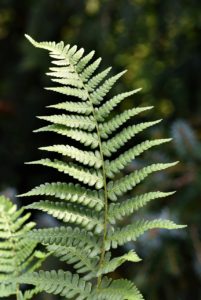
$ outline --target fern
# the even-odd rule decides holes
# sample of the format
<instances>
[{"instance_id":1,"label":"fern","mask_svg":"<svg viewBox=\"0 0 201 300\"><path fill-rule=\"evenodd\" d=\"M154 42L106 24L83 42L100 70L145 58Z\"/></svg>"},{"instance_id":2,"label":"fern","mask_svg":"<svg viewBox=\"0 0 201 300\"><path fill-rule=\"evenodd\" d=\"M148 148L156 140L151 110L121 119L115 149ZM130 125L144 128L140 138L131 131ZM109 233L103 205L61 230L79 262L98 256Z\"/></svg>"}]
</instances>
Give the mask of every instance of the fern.
<instances>
[{"instance_id":1,"label":"fern","mask_svg":"<svg viewBox=\"0 0 201 300\"><path fill-rule=\"evenodd\" d=\"M158 163L146 166L123 177L120 172L127 167L131 161L152 147L167 143L170 139L147 140L123 152L122 147L136 135L148 128L158 124L160 120L127 125L127 121L131 121L133 117L151 108L152 107L143 107L133 108L111 118L110 114L120 102L136 93L139 89L116 95L110 99L108 94L115 83L125 72L124 71L114 76L108 78L111 67L97 73L101 58L92 61L94 50L85 56L83 49L78 50L76 46L64 45L64 43L46 42L38 43L26 34L27 39L35 46L49 51L53 66L47 74L51 77L53 82L60 85L45 89L68 96L66 101L48 106L52 109L59 110L58 114L39 117L39 118L50 123L34 132L53 132L76 141L77 145L59 144L50 145L41 147L42 151L55 153L62 158L52 160L46 158L29 163L38 164L51 168L68 175L72 182L57 182L45 183L20 196L39 196L43 199L26 207L44 211L67 224L54 228L32 230L26 234L27 238L35 242L39 242L46 246L48 250L62 261L74 266L75 273L65 272L61 270L55 271L26 274L20 277L21 282L35 285L41 290L70 299L108 299L121 300L128 299L139 300L144 298L132 282L124 279L112 280L106 276L126 261L137 262L141 260L136 253L131 251L119 257L112 257L111 250L130 241L134 241L146 231L155 228L173 229L185 227L181 225L177 225L168 220L138 220L125 226L116 225L118 221L132 214L152 200L165 197L173 194L156 191L125 199L125 194L153 173L163 170L175 165L175 163Z\"/></svg>"},{"instance_id":2,"label":"fern","mask_svg":"<svg viewBox=\"0 0 201 300\"><path fill-rule=\"evenodd\" d=\"M21 216L24 210L23 208L17 210L16 206L10 200L3 196L0 196L0 297L7 297L10 295L16 295L18 299L29 299L35 294L40 291L36 288L26 291L23 295L19 288L20 281L19 279L22 274L26 274L30 273L39 268L43 260L46 258L46 254L36 250L37 242L33 240L30 242L26 237L26 233L30 231L35 225L33 222L25 223L30 217L30 213L28 213L23 216Z\"/></svg>"}]
</instances>

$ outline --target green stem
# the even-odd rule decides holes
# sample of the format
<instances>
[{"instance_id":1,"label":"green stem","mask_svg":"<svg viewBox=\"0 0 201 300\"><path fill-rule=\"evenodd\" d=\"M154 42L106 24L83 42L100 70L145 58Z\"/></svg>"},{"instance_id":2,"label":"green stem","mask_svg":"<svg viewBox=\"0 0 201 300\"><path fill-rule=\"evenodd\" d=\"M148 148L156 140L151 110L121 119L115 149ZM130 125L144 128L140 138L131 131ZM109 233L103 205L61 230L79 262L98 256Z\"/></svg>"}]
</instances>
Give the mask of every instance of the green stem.
<instances>
[{"instance_id":1,"label":"green stem","mask_svg":"<svg viewBox=\"0 0 201 300\"><path fill-rule=\"evenodd\" d=\"M16 291L16 300L20 300L21 297L20 296L19 284L17 284Z\"/></svg>"},{"instance_id":2,"label":"green stem","mask_svg":"<svg viewBox=\"0 0 201 300\"><path fill-rule=\"evenodd\" d=\"M102 162L103 183L104 185L104 220L103 235L102 242L100 259L99 264L99 269L101 269L104 263L106 249L105 251L105 244L107 236L108 218L108 198L107 191L106 174L104 161L104 157L102 147L101 138L100 136L98 124L96 120L94 108L93 109L93 113L96 124L97 133L99 142L99 148L101 156ZM102 277L103 276L99 275L97 281L97 287L99 287L101 283ZM93 103L92 106L93 108Z\"/></svg>"},{"instance_id":3,"label":"green stem","mask_svg":"<svg viewBox=\"0 0 201 300\"><path fill-rule=\"evenodd\" d=\"M100 135L98 123L96 119L95 111L92 100L91 99L87 89L83 82L83 87L85 90L88 96L88 98L92 107L92 111L95 122L96 130L97 131L99 148L102 162L102 174L103 178L104 198L104 216L103 223L104 221L103 230L103 236L102 241L100 258L99 263L99 267L97 268L101 269L104 263L106 249L105 251L105 244L107 236L108 218L108 198L107 191L106 174L104 160L104 156L102 148L101 136ZM97 287L99 287L101 283L102 277L103 276L99 275L97 281Z\"/></svg>"}]
</instances>

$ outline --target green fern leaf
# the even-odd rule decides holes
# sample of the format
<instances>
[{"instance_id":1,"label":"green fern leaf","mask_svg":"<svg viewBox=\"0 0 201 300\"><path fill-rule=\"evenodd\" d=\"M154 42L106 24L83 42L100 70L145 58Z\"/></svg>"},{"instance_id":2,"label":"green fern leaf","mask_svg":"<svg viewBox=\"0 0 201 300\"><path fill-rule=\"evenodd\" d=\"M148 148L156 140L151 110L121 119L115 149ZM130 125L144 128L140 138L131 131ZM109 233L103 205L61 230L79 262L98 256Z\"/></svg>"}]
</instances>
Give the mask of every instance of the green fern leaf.
<instances>
[{"instance_id":1,"label":"green fern leaf","mask_svg":"<svg viewBox=\"0 0 201 300\"><path fill-rule=\"evenodd\" d=\"M76 299L82 300L87 299L90 294L91 290L91 284L80 278L77 274L73 276L69 271L65 272L61 270L57 272L53 270L54 271L39 271L39 273L34 272L33 274L28 274L20 277L20 281L27 284L32 284L36 286L39 290L56 295L65 296L65 298L70 299L76 296Z\"/></svg>"},{"instance_id":2,"label":"green fern leaf","mask_svg":"<svg viewBox=\"0 0 201 300\"><path fill-rule=\"evenodd\" d=\"M17 284L13 283L3 284L5 283L0 283L0 298L11 296L11 295L15 295L17 291Z\"/></svg>"},{"instance_id":3,"label":"green fern leaf","mask_svg":"<svg viewBox=\"0 0 201 300\"><path fill-rule=\"evenodd\" d=\"M48 87L44 89L52 91L54 91L65 95L77 97L83 100L87 100L87 95L85 91L86 90L81 89L66 87Z\"/></svg>"},{"instance_id":4,"label":"green fern leaf","mask_svg":"<svg viewBox=\"0 0 201 300\"><path fill-rule=\"evenodd\" d=\"M92 111L92 110L89 104L85 102L70 102L71 101L67 102L59 103L58 104L47 106L50 108L61 109L65 110L69 112L75 112L81 114L89 115Z\"/></svg>"},{"instance_id":5,"label":"green fern leaf","mask_svg":"<svg viewBox=\"0 0 201 300\"><path fill-rule=\"evenodd\" d=\"M108 120L110 113L125 99L137 93L140 89L122 93L110 98L106 98L115 83L126 71L108 78L110 68L97 72L102 58L92 60L94 51L84 55L84 49L62 43L46 42L39 43L27 36L30 42L36 47L48 50L54 66L50 68L47 75L51 76L52 81L61 85L47 89L69 96L77 97L78 101L70 101L54 104L50 108L65 110L68 114L62 114L38 117L41 119L50 122L50 125L40 128L35 132L53 132L76 141L77 145L55 144L40 148L48 152L54 152L61 155L61 160L42 159L29 163L47 166L68 175L83 184L59 182L48 183L41 185L22 195L26 196L45 195L48 199L41 200L28 206L30 208L42 210L72 226L25 231L26 239L32 242L39 242L46 246L49 252L68 264L72 265L75 271L84 277L79 278L78 274L73 275L69 272L55 271L36 273L20 277L23 282L35 285L41 290L69 298L96 300L100 299L109 300L143 300L142 296L132 282L125 280L110 280L102 275L115 271L125 261L136 262L140 260L136 253L131 251L119 257L112 258L109 250L132 240L134 241L146 231L155 228L175 229L184 227L167 220L139 221L126 225L116 229L116 222L132 214L152 200L170 195L172 193L152 192L123 200L122 196L144 180L148 175L175 165L175 163L161 163L153 164L131 173L124 177L119 174L118 180L108 181L123 169L138 156L152 147L168 142L170 139L147 140L121 153L121 148L137 134L161 121L137 123L121 129L126 122L138 114L152 107L142 107L130 109ZM89 280L96 277L97 282ZM116 158L108 159L114 154ZM5 243L2 249L6 249Z\"/></svg>"},{"instance_id":6,"label":"green fern leaf","mask_svg":"<svg viewBox=\"0 0 201 300\"><path fill-rule=\"evenodd\" d=\"M77 52L77 45L73 45L75 46L69 48L68 52L67 52L70 59L73 59L74 56ZM81 57L83 53L83 48L79 49L81 50Z\"/></svg>"},{"instance_id":7,"label":"green fern leaf","mask_svg":"<svg viewBox=\"0 0 201 300\"><path fill-rule=\"evenodd\" d=\"M88 298L91 300L139 300L143 300L143 297L135 286L131 281L125 279L121 279L110 281L112 280L107 280L104 278L102 286L97 290L93 293L91 297Z\"/></svg>"},{"instance_id":8,"label":"green fern leaf","mask_svg":"<svg viewBox=\"0 0 201 300\"><path fill-rule=\"evenodd\" d=\"M171 141L171 139L158 139L150 141L150 140L145 141L130 149L125 152L117 157L117 158L111 161L106 161L106 173L108 177L113 178L117 172L118 173L121 170L125 168L128 164L138 156L149 149L155 146L157 146L167 142Z\"/></svg>"},{"instance_id":9,"label":"green fern leaf","mask_svg":"<svg viewBox=\"0 0 201 300\"><path fill-rule=\"evenodd\" d=\"M79 60L83 57L84 51L84 49L83 48L79 49L72 57L71 55L71 59L75 65L78 61L81 61ZM70 50L68 53L69 55Z\"/></svg>"},{"instance_id":10,"label":"green fern leaf","mask_svg":"<svg viewBox=\"0 0 201 300\"><path fill-rule=\"evenodd\" d=\"M22 208L18 210L16 206L7 198L3 196L0 196L0 282L0 298L3 297L4 298L14 294L19 295L21 294L23 298L21 299L27 300L23 296L19 289L19 277L23 274L31 272L35 270L40 267L42 262L47 256L46 252L39 258L37 255L37 249L36 251L37 241L31 241L26 239L26 235L36 224L32 222L27 222L30 216L30 213L26 214L22 216L24 209Z\"/></svg>"},{"instance_id":11,"label":"green fern leaf","mask_svg":"<svg viewBox=\"0 0 201 300\"><path fill-rule=\"evenodd\" d=\"M160 171L176 165L179 162L175 162L173 163L163 163L153 164L136 171L135 171L121 179L114 181L110 181L108 184L108 194L109 198L113 201L116 201L118 196L120 196L124 194L128 191L130 190L138 184L143 180L150 174L154 172Z\"/></svg>"},{"instance_id":12,"label":"green fern leaf","mask_svg":"<svg viewBox=\"0 0 201 300\"><path fill-rule=\"evenodd\" d=\"M102 135L102 136L107 137L116 130L128 120L132 117L144 111L151 109L152 108L151 106L149 107L136 108L124 111L123 113L115 117L111 120L102 124L100 124L99 128Z\"/></svg>"},{"instance_id":13,"label":"green fern leaf","mask_svg":"<svg viewBox=\"0 0 201 300\"><path fill-rule=\"evenodd\" d=\"M93 74L95 71L99 66L102 59L100 58L99 58L95 61L85 69L84 70L80 75L80 77L83 83L87 82ZM79 69L79 66L78 67Z\"/></svg>"},{"instance_id":14,"label":"green fern leaf","mask_svg":"<svg viewBox=\"0 0 201 300\"><path fill-rule=\"evenodd\" d=\"M74 115L70 115L70 116L62 114L62 115L44 116L40 116L37 118L48 121L52 123L63 125L67 126L71 128L77 128L85 130L92 131L95 127L95 123L92 117L80 116Z\"/></svg>"},{"instance_id":15,"label":"green fern leaf","mask_svg":"<svg viewBox=\"0 0 201 300\"><path fill-rule=\"evenodd\" d=\"M13 276L17 276L23 271L21 266L35 250L36 244L35 242L28 244L24 238L23 239L23 234L28 230L32 229L36 225L32 222L30 222L25 225L25 223L30 216L30 214L27 214L22 217L19 216L23 213L23 208L17 211L17 207L8 199L3 196L0 196L0 250L0 274L1 278L5 280L9 278L9 275ZM19 246L23 241L23 248L20 249ZM16 236L17 234L22 236L21 238Z\"/></svg>"},{"instance_id":16,"label":"green fern leaf","mask_svg":"<svg viewBox=\"0 0 201 300\"><path fill-rule=\"evenodd\" d=\"M111 68L111 67L108 68L98 74L94 76L88 81L87 86L87 90L89 91L93 91L98 85L107 75L110 72Z\"/></svg>"},{"instance_id":17,"label":"green fern leaf","mask_svg":"<svg viewBox=\"0 0 201 300\"><path fill-rule=\"evenodd\" d=\"M62 172L66 174L68 174L76 179L80 180L79 181L89 185L90 186L94 186L98 189L101 189L103 186L103 180L101 174L97 171L92 170L88 169L84 169L76 165L71 163L67 164L61 161L57 160L52 161L48 159L43 159L36 161L26 163L28 164L36 164L51 167L56 169L60 172Z\"/></svg>"},{"instance_id":18,"label":"green fern leaf","mask_svg":"<svg viewBox=\"0 0 201 300\"><path fill-rule=\"evenodd\" d=\"M58 182L52 183L46 183L36 187L30 191L24 194L19 195L19 197L40 195L53 196L62 200L67 201L79 203L83 205L85 205L91 208L95 208L98 212L100 210L104 207L104 203L103 192L102 190L99 191L87 189L83 187L78 184L68 183L70 184Z\"/></svg>"},{"instance_id":19,"label":"green fern leaf","mask_svg":"<svg viewBox=\"0 0 201 300\"><path fill-rule=\"evenodd\" d=\"M131 215L135 211L136 211L144 206L149 202L156 199L166 197L171 195L175 193L176 192L163 192L157 191L155 192L151 192L140 195L127 200L122 202L123 203L111 203L109 206L109 219L112 224L116 222L116 220L121 220L125 217Z\"/></svg>"},{"instance_id":20,"label":"green fern leaf","mask_svg":"<svg viewBox=\"0 0 201 300\"><path fill-rule=\"evenodd\" d=\"M115 248L119 245L122 245L130 241L134 241L146 231L152 229L169 229L169 230L173 229L177 229L187 227L184 225L178 225L171 221L167 220L157 219L159 220L154 220L150 221L144 220L137 221L130 225L128 225L121 229L116 229L115 232L111 233L110 234L107 241L107 249L110 249L110 247Z\"/></svg>"},{"instance_id":21,"label":"green fern leaf","mask_svg":"<svg viewBox=\"0 0 201 300\"><path fill-rule=\"evenodd\" d=\"M93 104L97 105L101 103L101 102L107 94L111 89L112 87L115 83L126 71L124 71L108 79L96 90L92 93L90 94L90 98Z\"/></svg>"},{"instance_id":22,"label":"green fern leaf","mask_svg":"<svg viewBox=\"0 0 201 300\"><path fill-rule=\"evenodd\" d=\"M74 87L78 89L78 91L81 87L82 89L82 85L78 79L72 78L52 78L54 79L50 79L54 82L59 83L66 86L66 85ZM53 72L52 73L48 73L48 74L52 74Z\"/></svg>"},{"instance_id":23,"label":"green fern leaf","mask_svg":"<svg viewBox=\"0 0 201 300\"><path fill-rule=\"evenodd\" d=\"M68 264L73 264L73 266L76 270L77 273L88 273L84 275L84 279L90 279L94 277L96 277L96 271L98 263L98 257L93 255L94 253L91 252L91 248L90 247L86 247L80 251L80 249L76 247L69 247L63 246L51 245L46 248L57 257L62 261L66 262Z\"/></svg>"},{"instance_id":24,"label":"green fern leaf","mask_svg":"<svg viewBox=\"0 0 201 300\"><path fill-rule=\"evenodd\" d=\"M111 99L109 100L101 106L99 108L95 108L96 116L97 120L101 122L101 121L105 121L104 120L115 107L122 101L126 98L133 95L134 94L141 90L141 88L132 91L119 94L115 96Z\"/></svg>"},{"instance_id":25,"label":"green fern leaf","mask_svg":"<svg viewBox=\"0 0 201 300\"><path fill-rule=\"evenodd\" d=\"M142 131L160 122L160 120L157 121L141 123L136 125L132 125L124 129L119 133L118 133L112 138L107 141L102 143L103 152L105 156L111 156L111 154L117 152L118 149L120 148L127 142L137 134ZM102 138L107 138L108 136L109 135L105 135L102 131Z\"/></svg>"},{"instance_id":26,"label":"green fern leaf","mask_svg":"<svg viewBox=\"0 0 201 300\"><path fill-rule=\"evenodd\" d=\"M90 247L91 251L91 255L96 255L94 254L100 253L100 242L98 238L90 232L84 229L81 229L77 227L73 228L68 226L69 227L60 226L62 227L58 227L43 229L33 230L27 233L26 237L31 240L35 241L40 242L45 245L57 245L69 247L71 246L78 247L81 249L83 249L87 247Z\"/></svg>"},{"instance_id":27,"label":"green fern leaf","mask_svg":"<svg viewBox=\"0 0 201 300\"><path fill-rule=\"evenodd\" d=\"M34 131L35 132L54 132L71 138L85 145L85 146L89 146L93 149L98 147L98 137L96 133L89 133L81 130L75 129L70 129L67 127L63 125L48 125L50 126L43 127Z\"/></svg>"},{"instance_id":28,"label":"green fern leaf","mask_svg":"<svg viewBox=\"0 0 201 300\"><path fill-rule=\"evenodd\" d=\"M39 43L34 40L33 38L26 34L25 35L25 36L30 42L31 43L36 47L46 49L50 51L58 49L63 48L63 42L61 42L58 44L57 44L54 42L43 42Z\"/></svg>"},{"instance_id":29,"label":"green fern leaf","mask_svg":"<svg viewBox=\"0 0 201 300\"><path fill-rule=\"evenodd\" d=\"M33 203L33 204L27 206L27 208L37 209L40 210L44 211L58 219L68 223L74 223L80 225L84 227L88 230L92 230L95 226L96 232L99 232L98 233L102 231L103 227L102 223L99 219L97 214L96 214L90 210L83 207L78 206L71 204L67 204L59 202L53 202L46 200L41 200L41 201Z\"/></svg>"},{"instance_id":30,"label":"green fern leaf","mask_svg":"<svg viewBox=\"0 0 201 300\"><path fill-rule=\"evenodd\" d=\"M115 270L125 262L128 261L133 262L137 262L141 261L141 260L137 254L132 250L122 256L111 259L111 260L106 258L104 265L102 266L98 272L98 275L106 274L114 271Z\"/></svg>"},{"instance_id":31,"label":"green fern leaf","mask_svg":"<svg viewBox=\"0 0 201 300\"><path fill-rule=\"evenodd\" d=\"M48 72L45 74L52 77L56 77L53 79L60 79L73 80L77 80L78 78L79 77L75 74L71 72L72 71L67 68L65 69L59 68L50 68L51 72ZM73 89L71 88L69 88L69 92L71 90L72 95L70 96L76 96L74 95L73 94Z\"/></svg>"},{"instance_id":32,"label":"green fern leaf","mask_svg":"<svg viewBox=\"0 0 201 300\"><path fill-rule=\"evenodd\" d=\"M93 152L91 151L84 151L72 146L66 145L52 145L54 146L41 147L38 149L42 150L59 153L65 156L67 156L79 162L89 166L98 169L102 166L102 162L100 152L98 151Z\"/></svg>"},{"instance_id":33,"label":"green fern leaf","mask_svg":"<svg viewBox=\"0 0 201 300\"><path fill-rule=\"evenodd\" d=\"M77 72L77 73L81 73L85 67L90 61L93 57L95 53L95 51L91 51L91 52L81 59L75 67Z\"/></svg>"}]
</instances>

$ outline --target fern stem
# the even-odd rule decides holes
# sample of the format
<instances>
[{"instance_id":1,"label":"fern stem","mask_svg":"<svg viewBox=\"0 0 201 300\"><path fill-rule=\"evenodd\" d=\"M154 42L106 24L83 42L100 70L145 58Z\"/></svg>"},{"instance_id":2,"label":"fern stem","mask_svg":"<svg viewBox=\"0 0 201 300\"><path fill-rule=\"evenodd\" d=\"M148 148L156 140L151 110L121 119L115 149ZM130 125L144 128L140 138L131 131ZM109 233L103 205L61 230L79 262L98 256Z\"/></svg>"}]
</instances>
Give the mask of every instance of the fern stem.
<instances>
[{"instance_id":1,"label":"fern stem","mask_svg":"<svg viewBox=\"0 0 201 300\"><path fill-rule=\"evenodd\" d=\"M108 218L108 201L107 188L106 177L106 173L104 161L104 157L102 147L101 138L100 136L98 124L95 117L95 113L94 108L93 109L93 113L96 124L97 133L98 137L99 146L102 162L103 181L104 187L104 221L103 234L101 252L99 264L99 269L101 268L104 262L105 256L105 244L107 236ZM97 287L99 287L101 283L102 277L103 276L99 275L97 281ZM93 103L92 106L93 107Z\"/></svg>"},{"instance_id":2,"label":"fern stem","mask_svg":"<svg viewBox=\"0 0 201 300\"><path fill-rule=\"evenodd\" d=\"M106 171L104 162L104 158L100 133L98 123L96 119L95 111L92 100L91 99L87 89L83 82L83 87L85 90L87 94L89 100L92 107L92 113L94 118L96 130L97 131L98 141L99 148L102 162L102 171L103 179L104 199L104 216L103 223L104 221L103 228L103 234L102 241L101 252L100 256L99 265L98 269L101 269L102 265L103 267L105 256L105 244L107 236L108 218L108 199L107 190L106 175ZM97 279L97 287L99 288L100 285L102 280L102 276L100 274Z\"/></svg>"},{"instance_id":3,"label":"fern stem","mask_svg":"<svg viewBox=\"0 0 201 300\"><path fill-rule=\"evenodd\" d=\"M21 295L20 296L19 284L17 284L16 291L16 300L20 300L22 298L20 297Z\"/></svg>"}]
</instances>

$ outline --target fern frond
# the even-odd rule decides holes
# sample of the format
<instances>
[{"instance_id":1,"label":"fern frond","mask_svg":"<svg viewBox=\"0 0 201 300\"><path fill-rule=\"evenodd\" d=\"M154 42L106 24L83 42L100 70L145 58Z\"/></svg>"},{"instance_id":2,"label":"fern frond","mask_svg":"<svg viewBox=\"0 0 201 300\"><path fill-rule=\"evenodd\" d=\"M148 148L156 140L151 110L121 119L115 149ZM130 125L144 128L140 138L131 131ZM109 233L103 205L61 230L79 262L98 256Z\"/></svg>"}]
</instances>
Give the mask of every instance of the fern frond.
<instances>
[{"instance_id":1,"label":"fern frond","mask_svg":"<svg viewBox=\"0 0 201 300\"><path fill-rule=\"evenodd\" d=\"M94 186L98 189L101 189L103 186L103 180L101 175L102 174L95 170L81 168L81 167L71 163L67 164L62 161L56 160L52 161L48 159L41 159L41 160L25 163L28 164L36 164L51 167L56 169L60 172L62 172L66 174L68 174L79 181L89 185L90 186Z\"/></svg>"},{"instance_id":2,"label":"fern frond","mask_svg":"<svg viewBox=\"0 0 201 300\"><path fill-rule=\"evenodd\" d=\"M101 232L103 228L103 226L101 220L99 219L97 214L90 210L84 207L81 207L70 203L68 204L62 202L55 202L46 200L42 200L29 205L28 204L27 208L37 209L46 212L51 215L60 220L63 220L64 222L71 223L83 226L84 227L88 230L92 230L94 227L96 230L96 232Z\"/></svg>"},{"instance_id":3,"label":"fern frond","mask_svg":"<svg viewBox=\"0 0 201 300\"><path fill-rule=\"evenodd\" d=\"M109 198L113 201L116 201L118 196L120 196L124 194L128 191L130 190L142 181L149 175L155 172L163 170L176 165L179 162L175 162L171 163L163 163L153 164L143 168L135 171L118 180L114 181L110 181L108 184L108 194Z\"/></svg>"},{"instance_id":4,"label":"fern frond","mask_svg":"<svg viewBox=\"0 0 201 300\"><path fill-rule=\"evenodd\" d=\"M121 202L122 203L111 203L109 206L109 219L112 224L114 224L117 220L121 220L125 217L131 215L135 211L136 211L144 206L149 202L156 199L166 197L171 195L175 193L176 192L163 192L158 191L154 192L151 192L143 194Z\"/></svg>"},{"instance_id":5,"label":"fern frond","mask_svg":"<svg viewBox=\"0 0 201 300\"><path fill-rule=\"evenodd\" d=\"M104 155L109 157L112 153L117 152L118 149L120 148L127 142L137 134L146 129L160 122L162 120L157 120L159 121L147 122L129 126L118 133L112 138L107 141L103 142L102 145ZM102 138L107 138L107 135L104 134L104 132L102 132Z\"/></svg>"},{"instance_id":6,"label":"fern frond","mask_svg":"<svg viewBox=\"0 0 201 300\"><path fill-rule=\"evenodd\" d=\"M51 152L55 152L71 158L79 162L89 166L98 169L102 166L102 162L100 152L98 151L93 152L91 151L87 151L81 150L75 147L67 145L52 145L54 146L41 147L38 149Z\"/></svg>"},{"instance_id":7,"label":"fern frond","mask_svg":"<svg viewBox=\"0 0 201 300\"><path fill-rule=\"evenodd\" d=\"M27 284L32 284L36 286L40 291L44 291L56 295L65 296L65 298L70 299L76 296L76 299L82 300L87 299L90 294L91 290L91 283L87 282L83 279L79 278L77 274L74 275L68 271L66 272L59 270L58 272L54 271L43 271L35 272L32 274L28 274L20 277L20 281Z\"/></svg>"},{"instance_id":8,"label":"fern frond","mask_svg":"<svg viewBox=\"0 0 201 300\"><path fill-rule=\"evenodd\" d=\"M147 140L128 150L121 154L115 159L111 161L106 161L106 173L108 177L113 178L116 174L117 173L123 169L133 160L138 156L146 151L151 148L162 144L171 141L171 139L158 139L154 140Z\"/></svg>"},{"instance_id":9,"label":"fern frond","mask_svg":"<svg viewBox=\"0 0 201 300\"><path fill-rule=\"evenodd\" d=\"M63 125L48 125L50 126L43 127L34 131L35 132L54 132L71 138L85 145L85 146L89 146L93 149L98 147L98 137L96 133L91 133L87 132L77 129L70 129L67 127Z\"/></svg>"},{"instance_id":10,"label":"fern frond","mask_svg":"<svg viewBox=\"0 0 201 300\"><path fill-rule=\"evenodd\" d=\"M95 127L95 123L92 117L85 116L69 115L62 114L62 115L43 116L39 116L38 118L53 123L67 126L71 128L78 128L84 130L92 131Z\"/></svg>"},{"instance_id":11,"label":"fern frond","mask_svg":"<svg viewBox=\"0 0 201 300\"><path fill-rule=\"evenodd\" d=\"M5 280L11 276L18 276L23 271L21 265L24 261L25 262L34 251L36 246L35 241L29 244L25 242L23 235L26 231L32 229L36 225L32 222L28 222L25 227L25 223L30 216L30 214L27 214L22 217L21 216L23 209L17 210L17 207L8 199L3 196L0 196L0 258L0 269L1 279ZM18 247L23 241L24 247ZM17 237L17 235L21 235L23 237Z\"/></svg>"},{"instance_id":12,"label":"fern frond","mask_svg":"<svg viewBox=\"0 0 201 300\"><path fill-rule=\"evenodd\" d=\"M87 189L83 187L78 184L68 183L54 182L52 183L46 183L41 185L34 188L30 191L26 193L19 195L19 197L30 196L44 195L49 196L55 196L55 197L65 201L75 202L87 206L91 208L95 208L98 212L100 210L104 207L104 203L103 192L102 190L96 191L98 190L93 190Z\"/></svg>"},{"instance_id":13,"label":"fern frond","mask_svg":"<svg viewBox=\"0 0 201 300\"><path fill-rule=\"evenodd\" d=\"M26 239L35 242L39 242L46 246L49 252L74 268L76 275L62 271L55 271L35 273L20 278L23 282L35 285L41 290L69 298L93 300L143 300L142 296L132 282L125 280L110 280L102 275L112 272L126 261L135 262L140 260L136 253L131 251L113 259L109 250L130 241L134 241L146 231L155 228L175 229L185 227L166 220L155 220L151 221L143 220L135 222L121 228L116 228L115 223L142 207L152 200L165 197L171 194L157 191L136 196L124 201L122 196L144 180L148 176L153 173L173 166L177 163L156 163L135 171L124 177L119 174L118 180L111 181L107 178L112 178L138 156L152 147L168 142L170 139L147 140L121 153L121 148L137 134L150 127L160 122L160 120L150 122L136 123L120 129L126 122L138 114L152 107L141 107L130 109L108 120L109 115L117 105L140 90L138 89L117 95L108 99L108 94L115 83L126 71L110 77L108 75L111 68L96 72L101 62L101 58L93 60L94 51L84 55L84 49L76 46L66 45L62 42L58 43L45 42L39 43L27 37L34 46L49 50L53 65L47 74L60 86L46 88L53 91L78 98L78 102L67 101L50 106L51 108L65 110L68 114L62 114L38 117L41 119L50 122L50 125L40 128L35 132L54 132L76 141L78 145L55 144L40 148L45 151L58 153L62 156L61 160L42 159L29 163L44 165L66 174L84 184L88 185L88 188L76 183L54 182L41 185L22 195L26 196L45 195L48 199L41 200L28 206L30 208L42 210L72 226L34 230L25 232ZM105 159L113 154L115 155L115 159ZM86 282L97 277L97 282ZM82 145L91 147L82 149ZM82 274L82 279L76 274ZM74 161L68 163L68 159ZM6 249L4 245L2 251Z\"/></svg>"},{"instance_id":14,"label":"fern frond","mask_svg":"<svg viewBox=\"0 0 201 300\"><path fill-rule=\"evenodd\" d=\"M37 241L31 241L26 239L26 235L36 224L32 222L27 222L30 216L30 212L22 216L24 209L22 208L18 210L16 206L7 198L3 196L0 196L0 282L0 297L7 297L10 295L16 294L16 295L21 293L19 289L19 282L18 280L20 275L36 270L39 266L40 268L42 261L48 256L44 253L41 257L37 257L37 249L36 251ZM23 298L24 300L27 298Z\"/></svg>"},{"instance_id":15,"label":"fern frond","mask_svg":"<svg viewBox=\"0 0 201 300\"><path fill-rule=\"evenodd\" d=\"M108 235L107 245L107 249L110 249L110 247L115 248L119 245L122 245L130 241L136 241L136 239L142 235L145 231L152 229L169 229L169 230L173 229L177 229L187 227L184 225L178 225L171 221L167 220L159 219L158 219L150 221L144 220L137 221L130 225L128 225L121 229L116 229L115 232L111 232L109 236Z\"/></svg>"}]
</instances>

